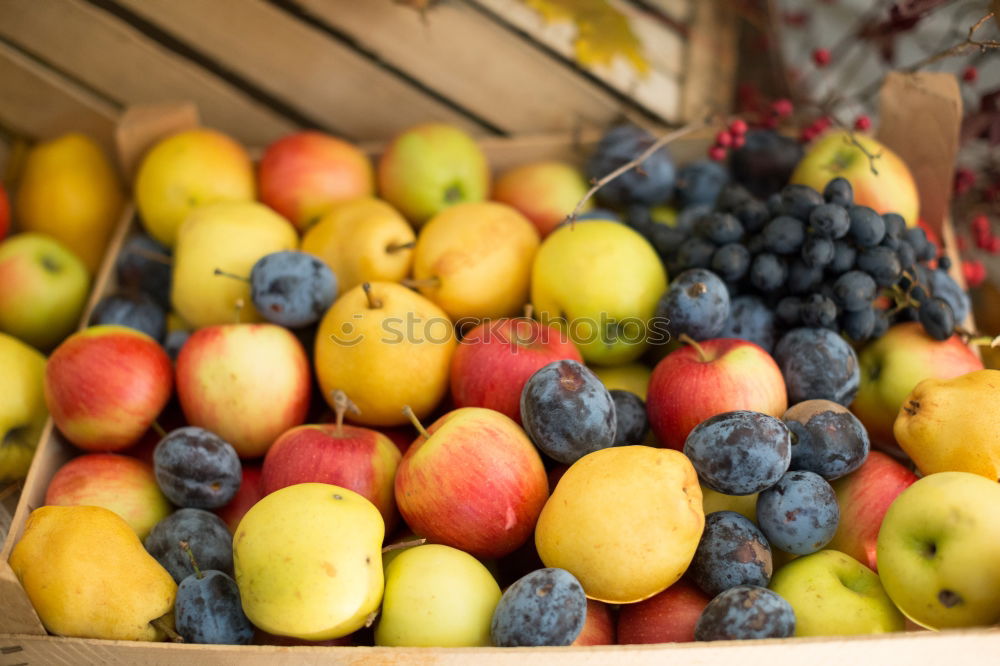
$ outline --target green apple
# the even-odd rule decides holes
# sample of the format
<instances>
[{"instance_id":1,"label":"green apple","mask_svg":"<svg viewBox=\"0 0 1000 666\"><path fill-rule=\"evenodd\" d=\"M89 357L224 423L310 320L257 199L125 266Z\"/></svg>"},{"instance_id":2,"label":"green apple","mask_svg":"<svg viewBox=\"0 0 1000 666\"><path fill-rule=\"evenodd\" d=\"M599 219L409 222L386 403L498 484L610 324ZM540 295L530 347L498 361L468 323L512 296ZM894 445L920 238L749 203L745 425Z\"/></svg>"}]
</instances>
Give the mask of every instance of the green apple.
<instances>
[{"instance_id":1,"label":"green apple","mask_svg":"<svg viewBox=\"0 0 1000 666\"><path fill-rule=\"evenodd\" d=\"M42 350L49 350L76 328L87 299L89 280L87 269L78 257L58 241L47 235L28 231L11 237L0 243L0 332L6 332Z\"/></svg>"},{"instance_id":2,"label":"green apple","mask_svg":"<svg viewBox=\"0 0 1000 666\"><path fill-rule=\"evenodd\" d=\"M0 367L3 371L0 375L0 394L3 398L0 402L0 487L25 477L48 414L43 394L43 381L46 359L40 352L11 336L0 333Z\"/></svg>"},{"instance_id":3,"label":"green apple","mask_svg":"<svg viewBox=\"0 0 1000 666\"><path fill-rule=\"evenodd\" d=\"M625 225L607 220L587 220L558 228L544 240L534 260L531 284L531 299L538 319L545 323L555 324L568 332L588 364L617 365L633 361L644 352L655 332L649 328L658 300L666 290L667 278L661 260L651 245L639 234Z\"/></svg>"},{"instance_id":4,"label":"green apple","mask_svg":"<svg viewBox=\"0 0 1000 666\"><path fill-rule=\"evenodd\" d=\"M422 545L404 551L393 558L386 568L386 580L380 620L375 631L375 644L381 646L447 647L490 646L490 625L494 610L501 597L500 588L486 567L468 553L443 545Z\"/></svg>"},{"instance_id":5,"label":"green apple","mask_svg":"<svg viewBox=\"0 0 1000 666\"><path fill-rule=\"evenodd\" d=\"M877 557L879 572L886 591L902 612L917 624L933 629L993 625L1000 621L1000 484L984 477L966 472L942 472L923 477L901 493L890 506L883 520L877 543Z\"/></svg>"},{"instance_id":6,"label":"green apple","mask_svg":"<svg viewBox=\"0 0 1000 666\"><path fill-rule=\"evenodd\" d=\"M797 558L778 569L772 579L769 587L789 602L795 612L796 620L795 636L819 636L882 633L904 630L905 619L884 590L877 574L867 567L844 553L832 550L823 550Z\"/></svg>"}]
</instances>

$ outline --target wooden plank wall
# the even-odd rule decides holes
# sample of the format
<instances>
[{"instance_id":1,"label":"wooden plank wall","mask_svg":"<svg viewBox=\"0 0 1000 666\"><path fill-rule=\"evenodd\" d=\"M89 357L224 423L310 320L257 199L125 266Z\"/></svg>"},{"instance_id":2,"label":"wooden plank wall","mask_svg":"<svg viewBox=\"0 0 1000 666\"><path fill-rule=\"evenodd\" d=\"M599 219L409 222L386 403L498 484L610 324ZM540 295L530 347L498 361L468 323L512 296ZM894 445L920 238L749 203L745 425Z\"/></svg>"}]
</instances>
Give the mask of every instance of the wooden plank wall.
<instances>
[{"instance_id":1,"label":"wooden plank wall","mask_svg":"<svg viewBox=\"0 0 1000 666\"><path fill-rule=\"evenodd\" d=\"M725 109L732 91L735 24L725 6L729 0L609 0L628 20L652 69L642 77L623 58L610 66L584 68L574 59L575 26L569 22L548 23L523 0L437 0L422 12L395 0L0 0L0 134L42 138L74 129L84 130L109 147L115 121L125 107L138 103L191 100L198 104L203 121L251 145L261 145L298 128L318 128L355 141L383 140L417 121L436 120L453 123L479 136L547 133L600 127L622 116L650 125L675 124L702 112L706 105Z\"/></svg>"}]
</instances>

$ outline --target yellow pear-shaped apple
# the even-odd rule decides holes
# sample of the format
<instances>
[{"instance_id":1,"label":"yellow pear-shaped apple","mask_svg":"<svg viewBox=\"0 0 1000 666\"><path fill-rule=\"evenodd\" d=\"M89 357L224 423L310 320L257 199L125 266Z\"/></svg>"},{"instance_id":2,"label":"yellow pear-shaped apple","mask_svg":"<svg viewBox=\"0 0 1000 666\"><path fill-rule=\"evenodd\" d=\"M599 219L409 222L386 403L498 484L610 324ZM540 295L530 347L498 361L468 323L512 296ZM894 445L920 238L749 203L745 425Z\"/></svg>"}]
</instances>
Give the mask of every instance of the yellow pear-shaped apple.
<instances>
[{"instance_id":1,"label":"yellow pear-shaped apple","mask_svg":"<svg viewBox=\"0 0 1000 666\"><path fill-rule=\"evenodd\" d=\"M250 286L246 279L257 260L270 253L298 248L298 235L289 222L266 206L252 202L223 202L200 207L188 216L178 234L174 258L171 298L174 309L182 319L197 328L220 324L262 321L261 317L252 304Z\"/></svg>"},{"instance_id":2,"label":"yellow pear-shaped apple","mask_svg":"<svg viewBox=\"0 0 1000 666\"><path fill-rule=\"evenodd\" d=\"M413 249L416 237L412 227L401 214L386 202L370 197L362 197L338 204L306 232L302 240L301 249L322 258L337 277L341 292L345 292L364 282L381 281L396 282L409 275L413 260Z\"/></svg>"},{"instance_id":3,"label":"yellow pear-shaped apple","mask_svg":"<svg viewBox=\"0 0 1000 666\"><path fill-rule=\"evenodd\" d=\"M34 510L28 517L23 536L11 552L10 563L46 629L57 635L87 638L146 641L161 640L165 637L162 631L150 623L172 612L177 586L169 573L146 551L134 530L120 517L108 509L92 506L47 506Z\"/></svg>"},{"instance_id":4,"label":"yellow pear-shaped apple","mask_svg":"<svg viewBox=\"0 0 1000 666\"><path fill-rule=\"evenodd\" d=\"M460 203L447 208L430 219L420 231L415 251L413 273L415 279L429 283L419 288L422 293L440 306L457 322L464 319L479 323L482 319L518 315L527 301L532 263L540 242L538 232L528 219L511 206L493 202Z\"/></svg>"},{"instance_id":5,"label":"yellow pear-shaped apple","mask_svg":"<svg viewBox=\"0 0 1000 666\"><path fill-rule=\"evenodd\" d=\"M588 364L617 365L633 361L645 351L652 337L656 335L650 324L659 299L666 290L667 277L661 261L653 247L639 234L625 225L607 220L586 220L558 228L545 239L535 257L531 279L531 299L538 318L545 323L553 323L567 330Z\"/></svg>"},{"instance_id":6,"label":"yellow pear-shaped apple","mask_svg":"<svg viewBox=\"0 0 1000 666\"><path fill-rule=\"evenodd\" d=\"M207 204L224 201L252 201L256 195L253 167L247 152L239 143L223 133L208 128L200 128L180 132L161 140L144 156L136 176L135 189L136 204L144 227L159 242L170 247L175 246L180 226L194 209Z\"/></svg>"},{"instance_id":7,"label":"yellow pear-shaped apple","mask_svg":"<svg viewBox=\"0 0 1000 666\"><path fill-rule=\"evenodd\" d=\"M92 276L99 269L109 239L124 206L124 198L117 174L109 159L89 136L75 132L36 145L26 156L16 199L16 219L23 230L44 233L56 238L83 261Z\"/></svg>"},{"instance_id":8,"label":"yellow pear-shaped apple","mask_svg":"<svg viewBox=\"0 0 1000 666\"><path fill-rule=\"evenodd\" d=\"M267 633L315 641L338 638L361 628L382 599L384 579L381 557L384 524L378 509L361 495L335 485L320 483L304 483L285 487L267 495L246 512L235 531L233 546L234 571L244 610L253 624Z\"/></svg>"},{"instance_id":9,"label":"yellow pear-shaped apple","mask_svg":"<svg viewBox=\"0 0 1000 666\"><path fill-rule=\"evenodd\" d=\"M343 390L359 408L359 412L348 415L353 421L367 425L384 426L398 425L409 422L402 409L408 405L420 419L430 414L444 396L448 388L450 363L457 343L452 322L444 311L423 296L396 283L374 282L360 285L342 295L329 309L321 322L316 336L314 360L317 375L324 396L333 407L333 391Z\"/></svg>"},{"instance_id":10,"label":"yellow pear-shaped apple","mask_svg":"<svg viewBox=\"0 0 1000 666\"><path fill-rule=\"evenodd\" d=\"M426 647L470 647L490 645L490 628L493 612L501 597L499 585L485 566L472 556L460 550L445 545L427 544L408 549L397 556L386 567L385 591L380 619L375 631L375 645Z\"/></svg>"},{"instance_id":11,"label":"yellow pear-shaped apple","mask_svg":"<svg viewBox=\"0 0 1000 666\"><path fill-rule=\"evenodd\" d=\"M46 358L34 348L7 334L0 333L0 367L4 368L0 376L0 392L4 397L0 404L0 486L25 478L48 414L43 391Z\"/></svg>"},{"instance_id":12,"label":"yellow pear-shaped apple","mask_svg":"<svg viewBox=\"0 0 1000 666\"><path fill-rule=\"evenodd\" d=\"M653 596L677 581L690 564L704 528L704 515L697 475L690 461L679 451L637 445L602 449L582 457L567 470L544 507L536 525L535 546L545 566L565 569L577 577L589 598L612 603L634 603Z\"/></svg>"}]
</instances>

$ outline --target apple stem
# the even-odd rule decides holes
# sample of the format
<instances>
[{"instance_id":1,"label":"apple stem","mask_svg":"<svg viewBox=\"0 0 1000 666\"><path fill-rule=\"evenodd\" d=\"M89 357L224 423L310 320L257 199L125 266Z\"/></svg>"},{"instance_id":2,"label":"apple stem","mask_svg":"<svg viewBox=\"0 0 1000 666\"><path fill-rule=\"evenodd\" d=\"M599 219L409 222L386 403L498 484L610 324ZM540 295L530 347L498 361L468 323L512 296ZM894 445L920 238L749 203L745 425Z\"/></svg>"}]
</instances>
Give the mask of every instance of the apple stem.
<instances>
[{"instance_id":1,"label":"apple stem","mask_svg":"<svg viewBox=\"0 0 1000 666\"><path fill-rule=\"evenodd\" d=\"M235 302L236 316L235 323L241 323L241 315L243 310L245 306L245 302L243 298L237 298Z\"/></svg>"},{"instance_id":2,"label":"apple stem","mask_svg":"<svg viewBox=\"0 0 1000 666\"><path fill-rule=\"evenodd\" d=\"M166 254L143 248L132 248L130 252L150 260L167 265L173 264L170 256Z\"/></svg>"},{"instance_id":3,"label":"apple stem","mask_svg":"<svg viewBox=\"0 0 1000 666\"><path fill-rule=\"evenodd\" d=\"M366 296L368 303L370 309L376 309L382 307L382 302L378 299L373 296L371 292L371 286L369 282L365 282L362 284L362 288Z\"/></svg>"},{"instance_id":4,"label":"apple stem","mask_svg":"<svg viewBox=\"0 0 1000 666\"><path fill-rule=\"evenodd\" d=\"M399 281L401 284L412 289L433 288L440 286L441 281L440 278L435 276L435 277L419 279L411 278L405 278Z\"/></svg>"},{"instance_id":5,"label":"apple stem","mask_svg":"<svg viewBox=\"0 0 1000 666\"><path fill-rule=\"evenodd\" d=\"M151 425L152 428L161 439L167 435L167 433L163 427L156 421L153 421Z\"/></svg>"},{"instance_id":6,"label":"apple stem","mask_svg":"<svg viewBox=\"0 0 1000 666\"><path fill-rule=\"evenodd\" d=\"M687 334L682 332L678 337L678 340L683 343L691 346L695 349L701 362L709 362L710 360L701 345Z\"/></svg>"},{"instance_id":7,"label":"apple stem","mask_svg":"<svg viewBox=\"0 0 1000 666\"><path fill-rule=\"evenodd\" d=\"M522 318L532 320L534 311L532 303L528 302L524 306Z\"/></svg>"},{"instance_id":8,"label":"apple stem","mask_svg":"<svg viewBox=\"0 0 1000 666\"><path fill-rule=\"evenodd\" d=\"M168 636L171 641L177 643L181 643L185 642L182 636L176 632L169 622L164 619L164 615L160 617L152 620L151 619L150 624L161 631Z\"/></svg>"},{"instance_id":9,"label":"apple stem","mask_svg":"<svg viewBox=\"0 0 1000 666\"><path fill-rule=\"evenodd\" d=\"M343 437L343 422L345 414L349 411L354 414L360 414L361 410L349 398L343 390L335 389L332 394L336 416L337 437Z\"/></svg>"},{"instance_id":10,"label":"apple stem","mask_svg":"<svg viewBox=\"0 0 1000 666\"><path fill-rule=\"evenodd\" d=\"M389 244L386 248L386 252L391 253L395 253L407 249L413 249L416 245L416 240L404 243L395 243Z\"/></svg>"},{"instance_id":11,"label":"apple stem","mask_svg":"<svg viewBox=\"0 0 1000 666\"><path fill-rule=\"evenodd\" d=\"M226 277L249 283L251 278L237 275L223 270L215 267L214 271L214 275Z\"/></svg>"},{"instance_id":12,"label":"apple stem","mask_svg":"<svg viewBox=\"0 0 1000 666\"><path fill-rule=\"evenodd\" d=\"M202 580L204 576L199 567L192 550L188 542L180 539L179 544L181 548L187 556L193 568L197 579Z\"/></svg>"},{"instance_id":13,"label":"apple stem","mask_svg":"<svg viewBox=\"0 0 1000 666\"><path fill-rule=\"evenodd\" d=\"M423 438L429 438L430 435L421 423L410 406L406 404L402 411L408 418Z\"/></svg>"},{"instance_id":14,"label":"apple stem","mask_svg":"<svg viewBox=\"0 0 1000 666\"><path fill-rule=\"evenodd\" d=\"M378 608L368 614L366 617L364 627L367 628L371 627L374 623L378 615Z\"/></svg>"},{"instance_id":15,"label":"apple stem","mask_svg":"<svg viewBox=\"0 0 1000 666\"><path fill-rule=\"evenodd\" d=\"M398 542L384 546L381 550L382 554L384 554L392 551L415 546L423 545L428 540L425 538L418 538L416 539Z\"/></svg>"}]
</instances>

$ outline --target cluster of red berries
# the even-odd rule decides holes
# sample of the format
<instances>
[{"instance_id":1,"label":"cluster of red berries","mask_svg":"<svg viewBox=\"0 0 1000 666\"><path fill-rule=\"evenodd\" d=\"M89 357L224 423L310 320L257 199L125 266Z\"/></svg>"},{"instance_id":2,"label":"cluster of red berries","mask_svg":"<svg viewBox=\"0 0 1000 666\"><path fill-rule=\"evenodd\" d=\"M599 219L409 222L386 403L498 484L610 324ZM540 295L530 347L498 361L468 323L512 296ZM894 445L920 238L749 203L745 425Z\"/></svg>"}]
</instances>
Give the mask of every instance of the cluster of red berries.
<instances>
[{"instance_id":1,"label":"cluster of red berries","mask_svg":"<svg viewBox=\"0 0 1000 666\"><path fill-rule=\"evenodd\" d=\"M723 161L726 157L730 148L735 149L742 147L745 142L745 137L748 127L747 123L739 117L730 121L727 128L717 133L714 145L708 150L708 157L714 161Z\"/></svg>"},{"instance_id":2,"label":"cluster of red berries","mask_svg":"<svg viewBox=\"0 0 1000 666\"><path fill-rule=\"evenodd\" d=\"M965 281L969 287L977 287L983 283L987 277L986 273L986 269L983 263L978 260L964 260L962 263L962 270Z\"/></svg>"},{"instance_id":3,"label":"cluster of red berries","mask_svg":"<svg viewBox=\"0 0 1000 666\"><path fill-rule=\"evenodd\" d=\"M984 214L979 214L973 218L971 226L974 241L977 247L992 254L996 254L1000 253L1000 237L993 234L988 217Z\"/></svg>"},{"instance_id":4,"label":"cluster of red berries","mask_svg":"<svg viewBox=\"0 0 1000 666\"><path fill-rule=\"evenodd\" d=\"M955 195L961 195L970 191L975 184L976 180L976 174L972 170L965 167L960 167L955 170L953 185L953 190Z\"/></svg>"}]
</instances>

